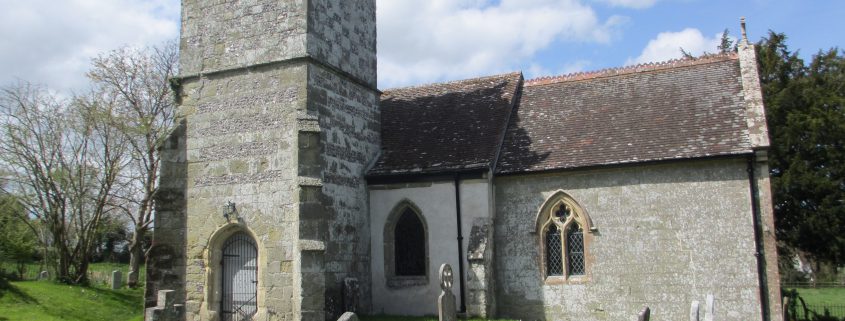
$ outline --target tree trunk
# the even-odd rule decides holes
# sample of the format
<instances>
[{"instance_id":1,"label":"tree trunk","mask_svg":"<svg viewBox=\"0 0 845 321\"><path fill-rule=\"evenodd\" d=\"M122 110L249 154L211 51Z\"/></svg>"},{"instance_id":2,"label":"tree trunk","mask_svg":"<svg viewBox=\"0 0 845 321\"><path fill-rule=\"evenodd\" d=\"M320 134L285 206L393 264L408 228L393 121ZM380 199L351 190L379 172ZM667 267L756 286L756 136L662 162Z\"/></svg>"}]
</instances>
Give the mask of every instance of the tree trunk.
<instances>
[{"instance_id":1,"label":"tree trunk","mask_svg":"<svg viewBox=\"0 0 845 321\"><path fill-rule=\"evenodd\" d=\"M135 288L139 286L139 276L141 263L144 262L143 243L144 237L146 230L142 227L136 226L132 239L129 246L130 258L130 270L127 279L127 285L131 288Z\"/></svg>"}]
</instances>

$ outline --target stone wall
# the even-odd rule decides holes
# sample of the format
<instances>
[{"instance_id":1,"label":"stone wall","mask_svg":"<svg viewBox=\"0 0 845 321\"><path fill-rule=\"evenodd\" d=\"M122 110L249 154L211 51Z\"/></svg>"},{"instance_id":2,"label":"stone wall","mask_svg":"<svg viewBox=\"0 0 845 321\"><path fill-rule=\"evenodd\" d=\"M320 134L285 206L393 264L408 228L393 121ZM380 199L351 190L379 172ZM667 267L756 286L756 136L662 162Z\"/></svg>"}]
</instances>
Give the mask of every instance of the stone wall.
<instances>
[{"instance_id":1,"label":"stone wall","mask_svg":"<svg viewBox=\"0 0 845 321\"><path fill-rule=\"evenodd\" d=\"M229 1L183 0L180 52L180 74L184 76L263 64L306 56L306 1L298 0L251 0Z\"/></svg>"},{"instance_id":2,"label":"stone wall","mask_svg":"<svg viewBox=\"0 0 845 321\"><path fill-rule=\"evenodd\" d=\"M353 76L370 88L376 88L376 8L373 0L360 1L326 0L308 0L309 9L308 20L307 50L308 54L318 60Z\"/></svg>"},{"instance_id":3,"label":"stone wall","mask_svg":"<svg viewBox=\"0 0 845 321\"><path fill-rule=\"evenodd\" d=\"M379 150L379 121L375 58L375 0L349 2L338 0L249 0L231 1L187 0L183 3L179 90L179 114L184 126L167 148L177 162L162 165L162 210L157 218L155 241L160 250L150 259L160 264L159 274L152 276L150 290L174 288L180 301L184 300L187 320L216 320L220 302L220 264L222 242L240 230L254 237L258 249L257 320L323 320L336 317L342 304L340 285L347 276L361 279L361 309L369 309L369 232L366 184L362 177ZM154 305L154 295L149 294L148 305Z\"/></svg>"},{"instance_id":4,"label":"stone wall","mask_svg":"<svg viewBox=\"0 0 845 321\"><path fill-rule=\"evenodd\" d=\"M235 71L189 81L183 84L184 97L180 109L187 119L187 243L186 312L189 320L201 319L208 320L219 311L219 248L227 237L238 230L245 230L256 239L258 250L258 296L259 314L274 319L298 319L300 289L294 285L299 258L298 245L298 209L296 205L299 197L296 151L297 141L297 115L305 111L307 66L302 64L267 66L250 71ZM223 215L228 201L235 204L236 212L227 218Z\"/></svg>"},{"instance_id":5,"label":"stone wall","mask_svg":"<svg viewBox=\"0 0 845 321\"><path fill-rule=\"evenodd\" d=\"M322 258L314 258L314 272L322 275L303 276L303 285L310 279L316 280L324 278L324 291L313 290L324 296L322 306L319 297L310 302L321 309L325 307L325 318L334 320L344 312L342 291L344 278L353 277L359 280L361 294L357 313L370 310L369 221L366 182L363 178L368 165L373 162L379 151L380 133L377 92L357 84L321 66L312 64L309 68L308 112L298 121L311 124L303 127L299 134L299 176L313 180L314 185L302 186L303 193L316 198L308 200L301 198L300 213L300 238L308 240L320 240L325 242L325 251ZM302 261L303 266L310 262Z\"/></svg>"},{"instance_id":6,"label":"stone wall","mask_svg":"<svg viewBox=\"0 0 845 321\"><path fill-rule=\"evenodd\" d=\"M496 177L496 194L495 248L498 317L556 320L628 320L645 306L651 307L652 320L681 320L688 317L690 301L703 300L707 294L714 294L718 301L721 319L741 321L761 320L760 302L746 158L694 161L541 174ZM586 281L547 285L541 276L538 234L534 230L537 211L547 197L560 189L572 196L590 216L596 230L589 235Z\"/></svg>"},{"instance_id":7,"label":"stone wall","mask_svg":"<svg viewBox=\"0 0 845 321\"><path fill-rule=\"evenodd\" d=\"M170 296L179 302L184 302L185 296L184 286L185 282L186 219L186 201L185 197L187 178L186 139L186 123L181 121L159 148L161 162L160 167L160 180L158 190L155 196L155 208L153 242L147 254L146 269L145 302L145 309L157 306L157 298L160 290L173 290Z\"/></svg>"}]
</instances>

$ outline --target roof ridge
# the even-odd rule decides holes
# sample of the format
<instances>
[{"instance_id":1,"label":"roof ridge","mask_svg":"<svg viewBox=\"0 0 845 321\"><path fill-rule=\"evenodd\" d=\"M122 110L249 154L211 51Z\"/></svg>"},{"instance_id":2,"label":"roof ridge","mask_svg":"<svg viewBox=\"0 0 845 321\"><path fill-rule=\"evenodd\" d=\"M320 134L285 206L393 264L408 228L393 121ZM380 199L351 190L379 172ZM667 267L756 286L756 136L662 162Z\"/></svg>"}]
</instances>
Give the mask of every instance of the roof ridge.
<instances>
[{"instance_id":1,"label":"roof ridge","mask_svg":"<svg viewBox=\"0 0 845 321\"><path fill-rule=\"evenodd\" d=\"M525 80L524 86L534 86L551 84L563 82L593 79L631 74L642 72L657 71L712 63L736 59L738 59L738 53L730 53L708 54L693 58L681 58L658 62L641 63L627 66L607 68L594 71L578 72L555 76L546 76Z\"/></svg>"},{"instance_id":2,"label":"roof ridge","mask_svg":"<svg viewBox=\"0 0 845 321\"><path fill-rule=\"evenodd\" d=\"M446 85L451 85L463 83L473 81L496 78L503 78L507 76L512 76L521 75L521 71L513 71L511 72L498 74L464 79L447 81L445 82L436 82L414 85L402 87L398 87L386 89L382 91L384 95L389 95L390 92L402 91L406 90L437 86Z\"/></svg>"}]
</instances>

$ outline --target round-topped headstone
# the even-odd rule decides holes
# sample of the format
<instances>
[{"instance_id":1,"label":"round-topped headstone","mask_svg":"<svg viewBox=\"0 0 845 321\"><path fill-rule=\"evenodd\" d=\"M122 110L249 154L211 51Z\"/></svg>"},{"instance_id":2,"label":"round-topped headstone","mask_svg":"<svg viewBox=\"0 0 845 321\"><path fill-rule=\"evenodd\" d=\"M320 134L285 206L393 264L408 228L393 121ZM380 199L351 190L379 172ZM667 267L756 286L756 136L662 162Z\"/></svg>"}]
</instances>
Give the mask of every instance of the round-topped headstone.
<instances>
[{"instance_id":1,"label":"round-topped headstone","mask_svg":"<svg viewBox=\"0 0 845 321\"><path fill-rule=\"evenodd\" d=\"M445 263L441 265L439 272L440 276L440 285L442 290L446 291L450 291L452 287L453 281L453 274L451 266Z\"/></svg>"}]
</instances>

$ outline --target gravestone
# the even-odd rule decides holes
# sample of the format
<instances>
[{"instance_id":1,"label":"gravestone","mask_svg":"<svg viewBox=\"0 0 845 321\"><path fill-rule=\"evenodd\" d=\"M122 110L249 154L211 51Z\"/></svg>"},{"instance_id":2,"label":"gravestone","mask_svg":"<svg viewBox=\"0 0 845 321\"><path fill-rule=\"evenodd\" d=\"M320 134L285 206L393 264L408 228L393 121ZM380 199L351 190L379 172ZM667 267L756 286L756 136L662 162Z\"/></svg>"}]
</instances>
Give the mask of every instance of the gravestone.
<instances>
[{"instance_id":1,"label":"gravestone","mask_svg":"<svg viewBox=\"0 0 845 321\"><path fill-rule=\"evenodd\" d=\"M38 278L40 280L45 280L49 279L49 275L48 271L41 271Z\"/></svg>"},{"instance_id":2,"label":"gravestone","mask_svg":"<svg viewBox=\"0 0 845 321\"><path fill-rule=\"evenodd\" d=\"M357 278L344 278L343 297L343 304L345 312L357 312L358 305L360 296L359 283Z\"/></svg>"},{"instance_id":3,"label":"gravestone","mask_svg":"<svg viewBox=\"0 0 845 321\"><path fill-rule=\"evenodd\" d=\"M115 269L112 273L111 283L111 287L113 290L120 289L122 285L122 275L121 271Z\"/></svg>"},{"instance_id":4,"label":"gravestone","mask_svg":"<svg viewBox=\"0 0 845 321\"><path fill-rule=\"evenodd\" d=\"M700 302L698 301L693 301L691 304L689 321L699 321Z\"/></svg>"},{"instance_id":5,"label":"gravestone","mask_svg":"<svg viewBox=\"0 0 845 321\"><path fill-rule=\"evenodd\" d=\"M638 321L649 321L650 319L650 309L649 307L645 307L639 314L638 317Z\"/></svg>"},{"instance_id":6,"label":"gravestone","mask_svg":"<svg viewBox=\"0 0 845 321\"><path fill-rule=\"evenodd\" d=\"M183 320L184 310L184 304L175 304L176 294L174 290L158 290L157 306L145 309L145 321L172 321Z\"/></svg>"},{"instance_id":7,"label":"gravestone","mask_svg":"<svg viewBox=\"0 0 845 321\"><path fill-rule=\"evenodd\" d=\"M353 312L344 312L338 319L338 321L358 321L358 319L357 315Z\"/></svg>"},{"instance_id":8,"label":"gravestone","mask_svg":"<svg viewBox=\"0 0 845 321\"><path fill-rule=\"evenodd\" d=\"M783 310L783 320L789 320L789 309L788 309L790 302L790 298L788 297L783 297L782 312Z\"/></svg>"},{"instance_id":9,"label":"gravestone","mask_svg":"<svg viewBox=\"0 0 845 321\"><path fill-rule=\"evenodd\" d=\"M138 276L138 271L129 271L129 272L127 275L127 282L129 282L135 279L136 285L139 279Z\"/></svg>"},{"instance_id":10,"label":"gravestone","mask_svg":"<svg viewBox=\"0 0 845 321\"><path fill-rule=\"evenodd\" d=\"M715 300L713 295L709 294L706 298L706 305L705 312L704 321L714 321L715 317L714 315L715 313Z\"/></svg>"},{"instance_id":11,"label":"gravestone","mask_svg":"<svg viewBox=\"0 0 845 321\"><path fill-rule=\"evenodd\" d=\"M441 265L439 272L440 278L440 286L442 291L438 299L438 307L439 321L457 321L455 297L452 291L453 279L453 273L450 265L445 263Z\"/></svg>"}]
</instances>

